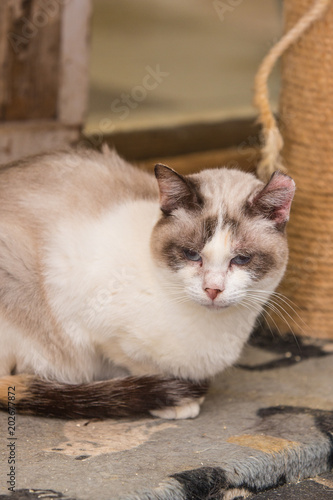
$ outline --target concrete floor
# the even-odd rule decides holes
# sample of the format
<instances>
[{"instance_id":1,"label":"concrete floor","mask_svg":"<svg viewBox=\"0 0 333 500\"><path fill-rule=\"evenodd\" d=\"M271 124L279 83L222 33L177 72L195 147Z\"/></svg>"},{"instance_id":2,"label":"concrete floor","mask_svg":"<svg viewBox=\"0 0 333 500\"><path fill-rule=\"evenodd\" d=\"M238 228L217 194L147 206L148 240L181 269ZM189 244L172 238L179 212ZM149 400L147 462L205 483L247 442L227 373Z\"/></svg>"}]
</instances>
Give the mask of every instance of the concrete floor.
<instances>
[{"instance_id":1,"label":"concrete floor","mask_svg":"<svg viewBox=\"0 0 333 500\"><path fill-rule=\"evenodd\" d=\"M86 132L104 131L104 133L140 127L150 128L193 121L200 121L252 115L254 111L251 103L254 75L262 59L281 32L281 0L222 1L218 0L127 0L93 0L94 7L91 40L91 86L89 107L86 122ZM272 103L276 102L279 88L279 74L276 70L270 80ZM159 68L162 73L157 79L148 75Z\"/></svg>"}]
</instances>

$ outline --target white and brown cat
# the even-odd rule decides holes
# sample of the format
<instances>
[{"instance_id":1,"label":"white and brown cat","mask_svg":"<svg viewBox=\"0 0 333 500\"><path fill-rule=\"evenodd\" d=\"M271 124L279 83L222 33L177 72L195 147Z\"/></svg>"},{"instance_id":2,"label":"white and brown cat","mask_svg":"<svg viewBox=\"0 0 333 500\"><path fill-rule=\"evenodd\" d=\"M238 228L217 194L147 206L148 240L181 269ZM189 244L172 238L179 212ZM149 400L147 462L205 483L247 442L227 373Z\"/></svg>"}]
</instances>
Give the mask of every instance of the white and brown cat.
<instances>
[{"instance_id":1,"label":"white and brown cat","mask_svg":"<svg viewBox=\"0 0 333 500\"><path fill-rule=\"evenodd\" d=\"M249 173L221 168L184 176L163 165L155 165L155 177L128 164L113 152L80 151L37 156L0 168L0 406L7 409L9 386L14 391L17 410L24 413L68 418L110 417L136 414L149 411L154 415L169 418L196 417L209 379L236 361L254 326L257 317L284 274L288 254L285 230L295 189L293 179L281 173L276 172L266 186Z\"/></svg>"}]
</instances>

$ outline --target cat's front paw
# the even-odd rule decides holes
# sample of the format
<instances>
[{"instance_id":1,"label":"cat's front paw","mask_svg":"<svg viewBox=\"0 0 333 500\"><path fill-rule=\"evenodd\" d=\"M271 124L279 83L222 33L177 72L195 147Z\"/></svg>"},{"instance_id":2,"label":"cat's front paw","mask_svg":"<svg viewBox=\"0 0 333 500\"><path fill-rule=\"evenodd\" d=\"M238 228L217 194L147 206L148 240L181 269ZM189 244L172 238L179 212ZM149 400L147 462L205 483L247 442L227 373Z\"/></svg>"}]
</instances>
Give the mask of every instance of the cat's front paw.
<instances>
[{"instance_id":1,"label":"cat's front paw","mask_svg":"<svg viewBox=\"0 0 333 500\"><path fill-rule=\"evenodd\" d=\"M200 411L200 406L203 402L205 398L203 396L202 398L189 400L185 403L181 405L177 406L167 407L162 409L154 410L149 411L153 416L166 419L184 419L193 418L197 417Z\"/></svg>"}]
</instances>

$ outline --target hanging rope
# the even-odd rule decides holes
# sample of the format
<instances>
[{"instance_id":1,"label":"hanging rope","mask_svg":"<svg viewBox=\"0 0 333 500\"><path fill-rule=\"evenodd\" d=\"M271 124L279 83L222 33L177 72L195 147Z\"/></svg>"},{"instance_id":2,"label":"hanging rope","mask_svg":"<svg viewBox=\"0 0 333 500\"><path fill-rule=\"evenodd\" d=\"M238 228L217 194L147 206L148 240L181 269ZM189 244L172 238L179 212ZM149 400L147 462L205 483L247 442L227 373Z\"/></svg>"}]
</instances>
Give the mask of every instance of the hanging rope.
<instances>
[{"instance_id":1,"label":"hanging rope","mask_svg":"<svg viewBox=\"0 0 333 500\"><path fill-rule=\"evenodd\" d=\"M312 8L301 17L297 23L273 46L262 62L256 75L254 87L254 104L259 111L258 121L262 126L263 143L262 150L261 159L257 168L257 174L260 179L267 181L275 170L286 171L281 158L281 152L283 145L283 140L272 112L269 101L269 95L267 83L270 74L274 65L279 58L289 46L296 42L309 27L324 14L326 10L332 2L332 0L315 0Z\"/></svg>"}]
</instances>

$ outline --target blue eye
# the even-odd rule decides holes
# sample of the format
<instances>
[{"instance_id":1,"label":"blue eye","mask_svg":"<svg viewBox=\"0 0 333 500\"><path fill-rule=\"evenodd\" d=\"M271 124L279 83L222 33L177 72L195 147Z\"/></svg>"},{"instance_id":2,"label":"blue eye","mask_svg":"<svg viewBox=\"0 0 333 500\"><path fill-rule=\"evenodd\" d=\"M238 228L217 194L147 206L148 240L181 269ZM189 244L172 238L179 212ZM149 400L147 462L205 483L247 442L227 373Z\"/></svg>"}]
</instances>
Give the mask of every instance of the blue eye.
<instances>
[{"instance_id":1,"label":"blue eye","mask_svg":"<svg viewBox=\"0 0 333 500\"><path fill-rule=\"evenodd\" d=\"M202 259L199 253L191 250L185 249L184 248L183 252L186 258L189 260L197 262L200 262Z\"/></svg>"},{"instance_id":2,"label":"blue eye","mask_svg":"<svg viewBox=\"0 0 333 500\"><path fill-rule=\"evenodd\" d=\"M242 266L250 262L251 258L251 256L239 255L238 255L232 259L230 263L233 264L240 266Z\"/></svg>"}]
</instances>

